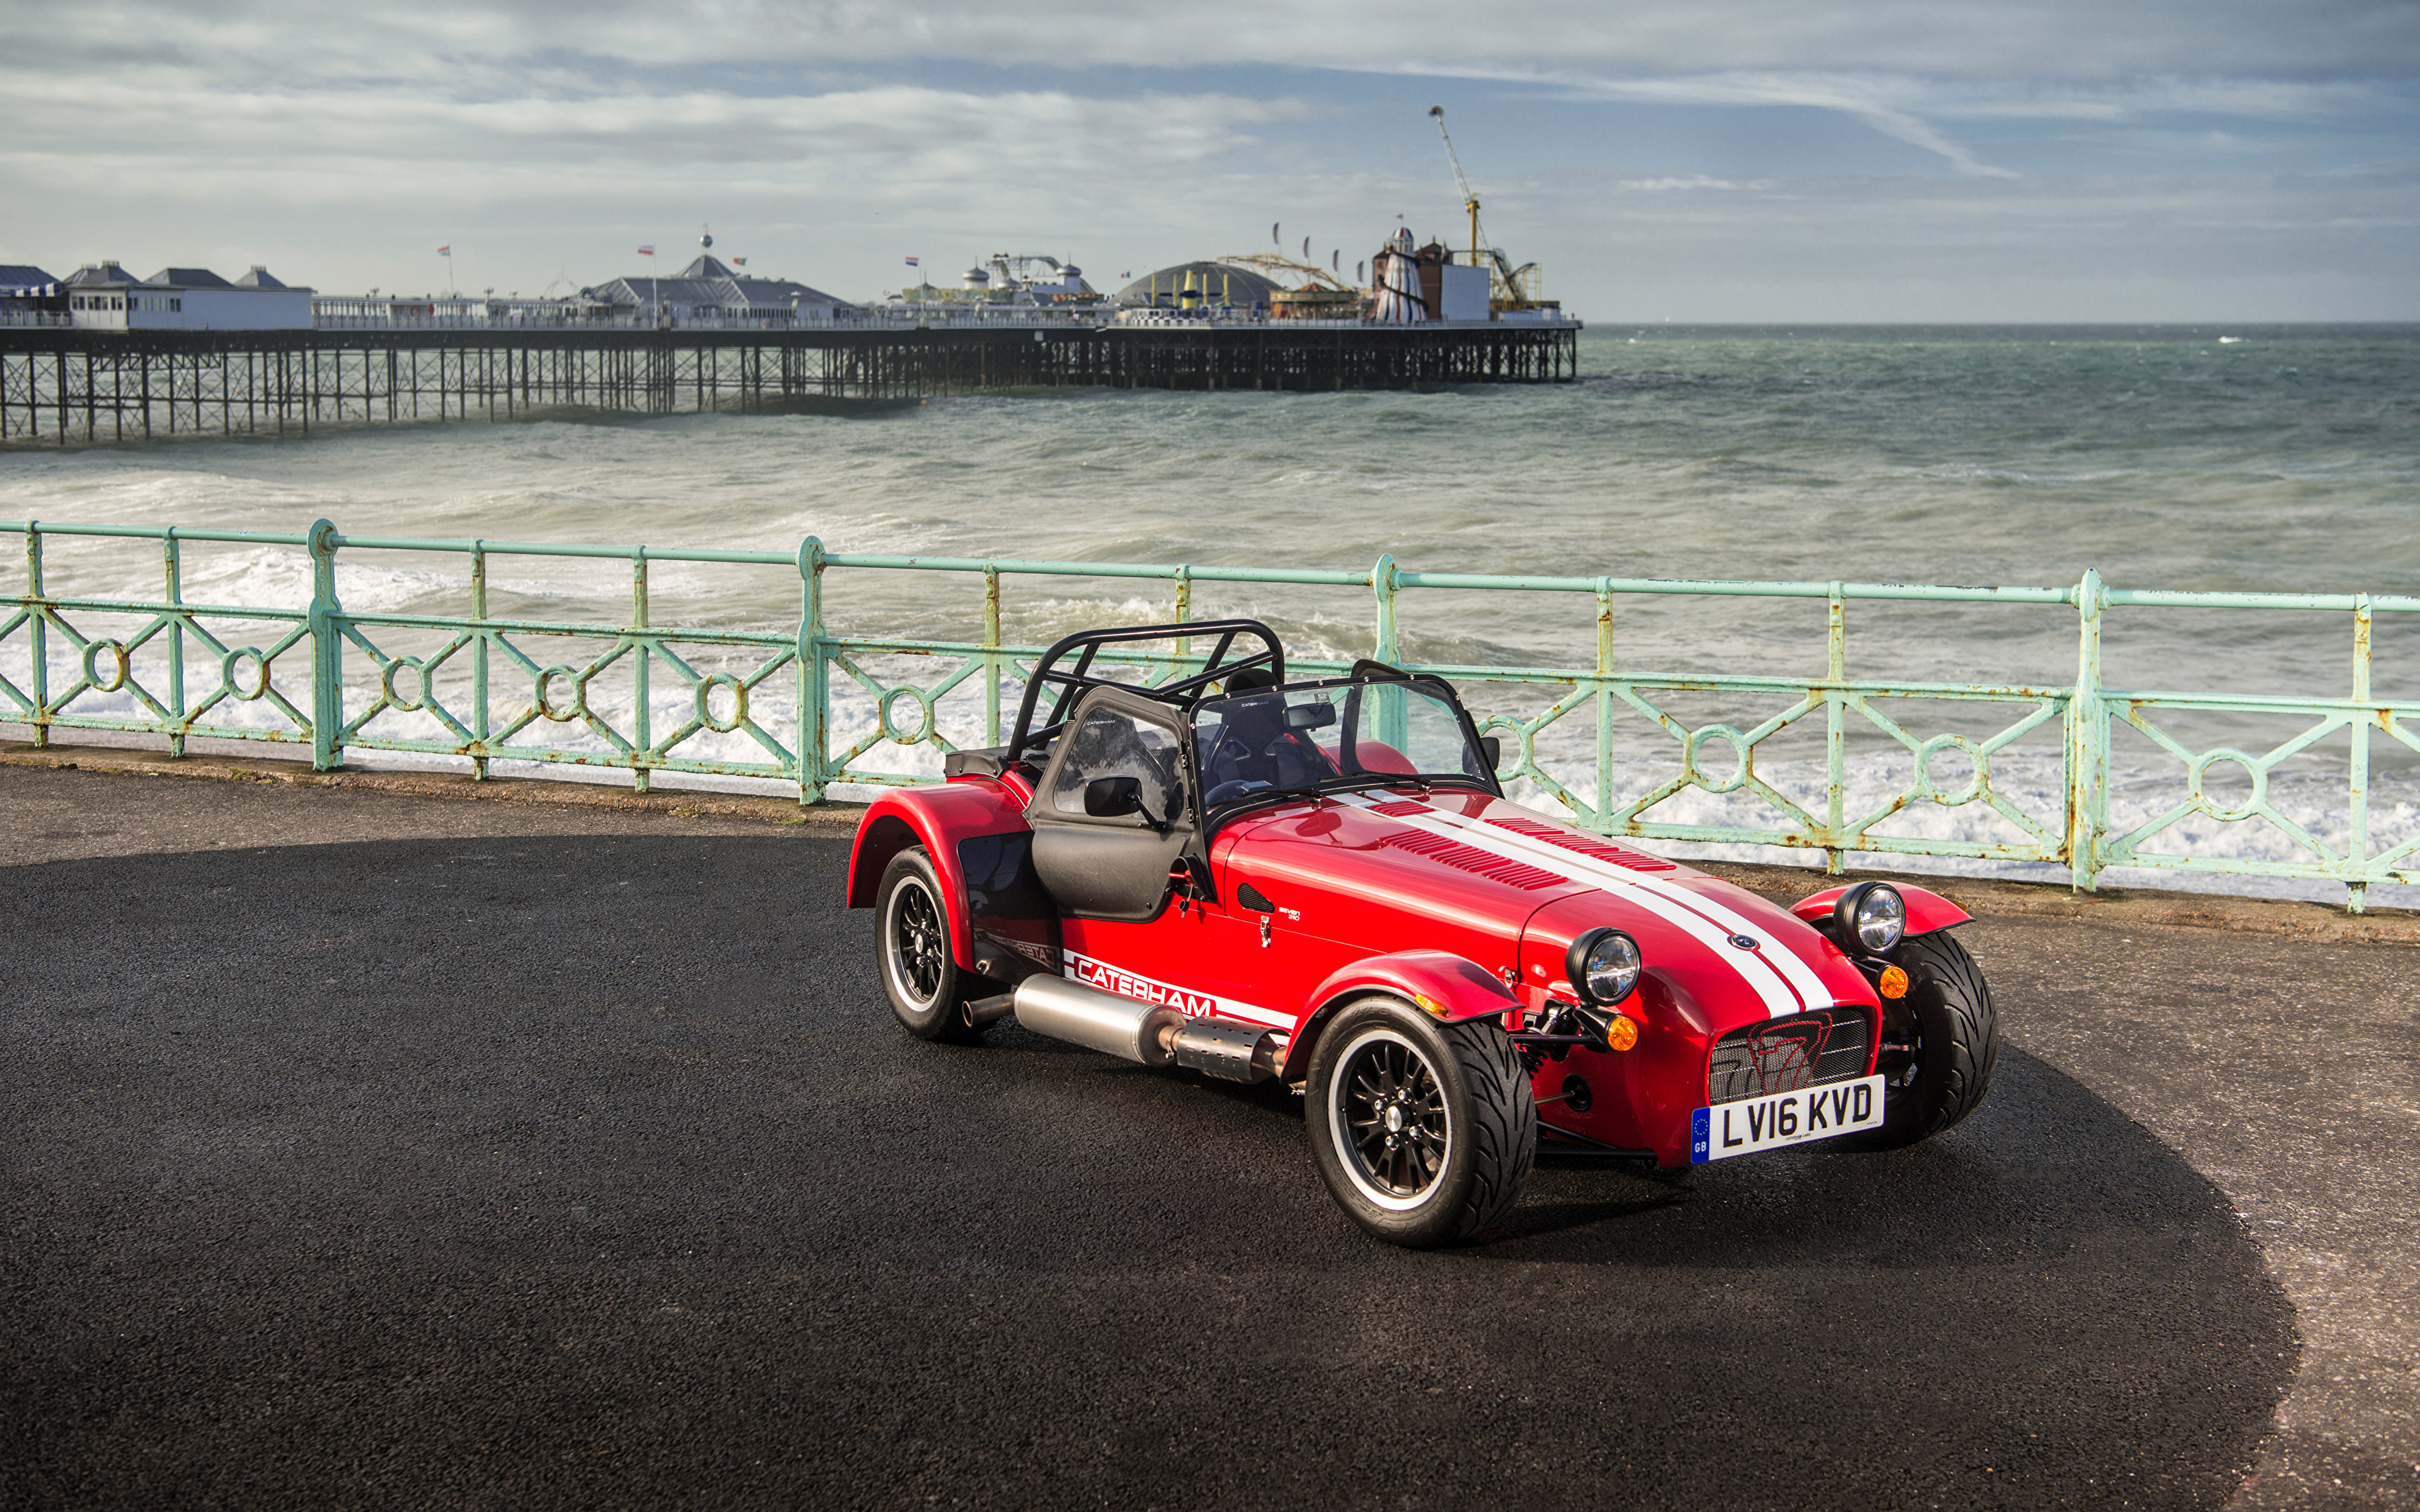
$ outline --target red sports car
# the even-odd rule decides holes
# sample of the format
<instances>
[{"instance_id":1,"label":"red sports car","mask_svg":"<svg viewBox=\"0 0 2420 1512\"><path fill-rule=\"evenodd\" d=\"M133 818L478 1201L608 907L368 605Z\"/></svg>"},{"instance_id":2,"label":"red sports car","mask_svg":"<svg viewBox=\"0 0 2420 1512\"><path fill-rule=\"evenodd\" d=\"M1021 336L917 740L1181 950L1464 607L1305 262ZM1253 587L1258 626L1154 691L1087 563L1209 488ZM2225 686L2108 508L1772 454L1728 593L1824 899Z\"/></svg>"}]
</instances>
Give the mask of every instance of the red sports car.
<instances>
[{"instance_id":1,"label":"red sports car","mask_svg":"<svg viewBox=\"0 0 2420 1512\"><path fill-rule=\"evenodd\" d=\"M1990 995L1976 964L1947 931L1969 917L1938 894L1875 881L1820 892L1787 910L1718 879L1506 801L1496 756L1447 683L1364 660L1346 677L1288 682L1279 638L1259 622L1235 620L1085 632L1052 646L1030 681L1008 745L951 754L944 783L884 794L861 821L850 868L848 904L878 911L879 971L894 1014L919 1039L975 1042L999 1020L1137 1061L1249 1082L1278 1077L1303 1092L1313 1158L1338 1202L1369 1231L1408 1246L1453 1242L1483 1229L1514 1201L1543 1147L1668 1168L1842 1135L1866 1146L1904 1146L1954 1125L1985 1096L1997 1045ZM1201 668L1147 687L1132 680L1134 653L1156 651Z\"/></svg>"}]
</instances>

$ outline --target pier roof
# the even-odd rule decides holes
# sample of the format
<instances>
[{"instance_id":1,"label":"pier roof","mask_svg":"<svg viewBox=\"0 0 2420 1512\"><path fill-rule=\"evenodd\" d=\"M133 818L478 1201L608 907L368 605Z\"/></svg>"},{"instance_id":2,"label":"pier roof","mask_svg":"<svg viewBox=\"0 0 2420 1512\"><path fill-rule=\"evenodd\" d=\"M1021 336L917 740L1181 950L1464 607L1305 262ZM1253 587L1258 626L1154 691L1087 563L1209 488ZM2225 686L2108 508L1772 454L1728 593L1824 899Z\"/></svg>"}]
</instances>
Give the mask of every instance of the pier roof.
<instances>
[{"instance_id":1,"label":"pier roof","mask_svg":"<svg viewBox=\"0 0 2420 1512\"><path fill-rule=\"evenodd\" d=\"M145 280L136 280L116 261L106 261L85 267L60 283L70 287L131 287L184 292L211 290L312 294L311 288L287 285L268 273L265 268L256 264L238 280L230 281L208 269L165 267ZM0 269L0 285L15 284L11 270ZM47 274L39 279L25 279L24 283L48 282ZM39 274L40 269L24 270Z\"/></svg>"},{"instance_id":2,"label":"pier roof","mask_svg":"<svg viewBox=\"0 0 2420 1512\"><path fill-rule=\"evenodd\" d=\"M679 273L653 279L644 275L625 276L581 291L584 297L615 307L642 307L653 301L683 307L707 306L727 309L788 311L799 306L839 307L848 301L792 280L752 277L737 273L711 256L700 256Z\"/></svg>"}]
</instances>

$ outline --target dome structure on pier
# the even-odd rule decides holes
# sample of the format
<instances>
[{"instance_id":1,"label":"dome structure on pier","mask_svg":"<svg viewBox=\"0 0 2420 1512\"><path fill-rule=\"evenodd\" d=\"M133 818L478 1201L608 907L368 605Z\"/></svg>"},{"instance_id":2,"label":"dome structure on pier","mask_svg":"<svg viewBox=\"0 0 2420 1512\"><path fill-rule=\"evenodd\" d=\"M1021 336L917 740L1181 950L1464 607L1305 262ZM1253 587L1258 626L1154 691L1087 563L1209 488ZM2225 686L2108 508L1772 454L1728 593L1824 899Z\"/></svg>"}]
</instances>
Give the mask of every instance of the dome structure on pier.
<instances>
[{"instance_id":1,"label":"dome structure on pier","mask_svg":"<svg viewBox=\"0 0 2420 1512\"><path fill-rule=\"evenodd\" d=\"M1114 302L1123 307L1188 308L1264 305L1282 285L1250 269L1212 261L1192 261L1162 269L1131 283L1119 292Z\"/></svg>"}]
</instances>

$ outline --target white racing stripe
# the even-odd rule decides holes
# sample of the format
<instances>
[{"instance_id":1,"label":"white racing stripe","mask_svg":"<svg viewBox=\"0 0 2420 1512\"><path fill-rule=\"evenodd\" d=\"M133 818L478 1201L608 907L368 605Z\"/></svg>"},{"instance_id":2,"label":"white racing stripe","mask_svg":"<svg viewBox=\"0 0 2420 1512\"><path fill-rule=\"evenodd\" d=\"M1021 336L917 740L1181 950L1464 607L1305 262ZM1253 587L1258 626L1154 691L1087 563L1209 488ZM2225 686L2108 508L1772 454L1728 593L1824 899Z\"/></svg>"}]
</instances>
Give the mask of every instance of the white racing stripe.
<instances>
[{"instance_id":1,"label":"white racing stripe","mask_svg":"<svg viewBox=\"0 0 2420 1512\"><path fill-rule=\"evenodd\" d=\"M1422 816L1391 816L1416 828L1484 850L1502 858L1552 871L1568 880L1620 895L1691 935L1734 970L1744 984L1757 993L1770 1017L1776 1018L1832 1004L1832 994L1796 954L1778 943L1766 949L1753 923L1701 895L1487 823L1433 810ZM1758 950L1742 950L1729 943L1733 934L1760 940ZM1360 795L1342 795L1338 800L1372 809L1379 802Z\"/></svg>"},{"instance_id":2,"label":"white racing stripe","mask_svg":"<svg viewBox=\"0 0 2420 1512\"><path fill-rule=\"evenodd\" d=\"M1468 840L1482 834L1499 840L1518 855L1565 857L1576 874L1610 890L1619 888L1663 898L1708 919L1726 932L1725 948L1731 933L1759 940L1759 948L1750 954L1783 979L1804 1008L1830 1007L1835 995L1810 967L1787 945L1765 938L1768 931L1718 902L1694 890L1659 878L1648 876L1493 825L1441 812L1436 816Z\"/></svg>"}]
</instances>

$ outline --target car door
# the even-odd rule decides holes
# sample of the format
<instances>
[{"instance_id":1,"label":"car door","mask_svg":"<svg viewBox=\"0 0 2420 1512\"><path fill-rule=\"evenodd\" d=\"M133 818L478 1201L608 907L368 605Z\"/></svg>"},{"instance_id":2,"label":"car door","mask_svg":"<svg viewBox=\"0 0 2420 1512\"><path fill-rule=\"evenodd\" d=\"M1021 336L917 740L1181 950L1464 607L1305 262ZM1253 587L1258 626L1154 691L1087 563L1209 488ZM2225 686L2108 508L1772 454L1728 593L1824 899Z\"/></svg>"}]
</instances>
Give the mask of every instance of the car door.
<instances>
[{"instance_id":1,"label":"car door","mask_svg":"<svg viewBox=\"0 0 2420 1512\"><path fill-rule=\"evenodd\" d=\"M1198 909L1171 906L1171 873L1198 845L1198 822L1180 713L1123 687L1095 687L1082 698L1055 745L1027 811L1034 872L1060 913L1067 969L1076 979L1131 995L1175 1001L1201 991Z\"/></svg>"},{"instance_id":2,"label":"car door","mask_svg":"<svg viewBox=\"0 0 2420 1512\"><path fill-rule=\"evenodd\" d=\"M1179 714L1155 701L1119 688L1095 688L1081 701L1056 745L1026 815L1033 835L1033 865L1040 879L1068 918L1134 922L1156 918L1168 898L1170 872L1196 835ZM1121 808L1107 800L1122 790L1133 806Z\"/></svg>"}]
</instances>

